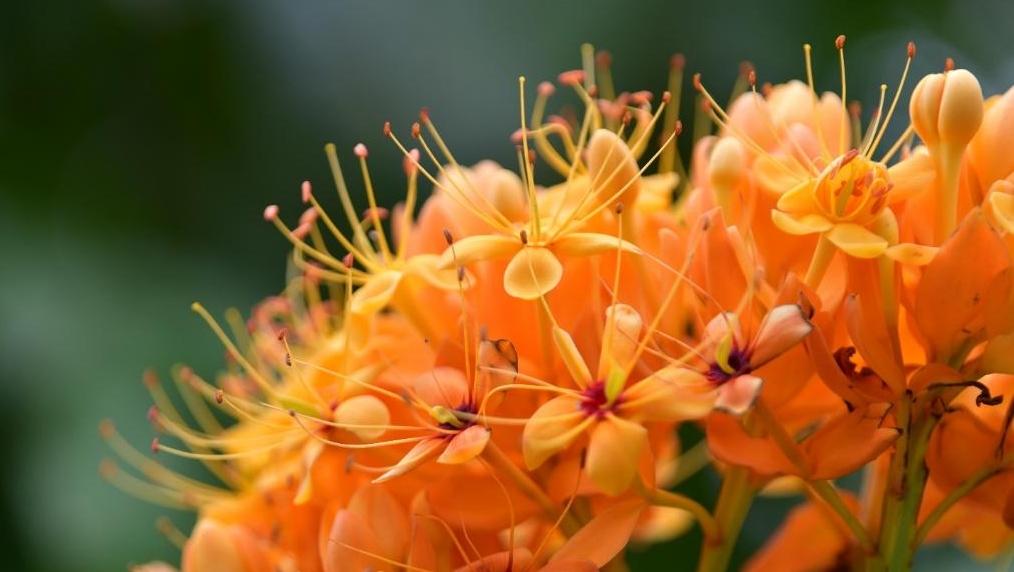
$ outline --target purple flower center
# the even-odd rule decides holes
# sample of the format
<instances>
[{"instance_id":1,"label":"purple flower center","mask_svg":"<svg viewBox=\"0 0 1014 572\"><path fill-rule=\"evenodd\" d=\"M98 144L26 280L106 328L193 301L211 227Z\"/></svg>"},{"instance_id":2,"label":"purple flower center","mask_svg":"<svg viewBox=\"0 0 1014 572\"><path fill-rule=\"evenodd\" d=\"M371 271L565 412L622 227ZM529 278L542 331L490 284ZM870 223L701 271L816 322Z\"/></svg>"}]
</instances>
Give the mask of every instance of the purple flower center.
<instances>
[{"instance_id":1,"label":"purple flower center","mask_svg":"<svg viewBox=\"0 0 1014 572\"><path fill-rule=\"evenodd\" d=\"M610 403L606 394L604 381L596 381L581 392L581 400L578 408L586 415L591 417L602 418L616 407L621 400L617 399Z\"/></svg>"},{"instance_id":2,"label":"purple flower center","mask_svg":"<svg viewBox=\"0 0 1014 572\"><path fill-rule=\"evenodd\" d=\"M749 357L744 351L734 345L728 357L727 364L728 368L726 369L716 362L710 364L705 376L716 385L721 385L734 378L750 372L751 368Z\"/></svg>"}]
</instances>

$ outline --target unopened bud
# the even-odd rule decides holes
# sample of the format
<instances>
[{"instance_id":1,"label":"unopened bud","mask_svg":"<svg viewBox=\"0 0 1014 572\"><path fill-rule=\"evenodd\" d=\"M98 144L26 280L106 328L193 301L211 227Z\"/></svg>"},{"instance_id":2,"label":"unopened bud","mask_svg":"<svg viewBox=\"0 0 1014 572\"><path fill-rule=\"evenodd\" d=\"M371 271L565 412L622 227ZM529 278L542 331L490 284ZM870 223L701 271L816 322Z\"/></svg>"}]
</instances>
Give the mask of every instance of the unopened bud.
<instances>
[{"instance_id":1,"label":"unopened bud","mask_svg":"<svg viewBox=\"0 0 1014 572\"><path fill-rule=\"evenodd\" d=\"M961 69L944 73L930 74L923 78L914 89L910 105L910 113L914 129L921 139L931 148L941 143L962 147L970 141L980 126L984 112L982 91L979 82L969 71Z\"/></svg>"}]
</instances>

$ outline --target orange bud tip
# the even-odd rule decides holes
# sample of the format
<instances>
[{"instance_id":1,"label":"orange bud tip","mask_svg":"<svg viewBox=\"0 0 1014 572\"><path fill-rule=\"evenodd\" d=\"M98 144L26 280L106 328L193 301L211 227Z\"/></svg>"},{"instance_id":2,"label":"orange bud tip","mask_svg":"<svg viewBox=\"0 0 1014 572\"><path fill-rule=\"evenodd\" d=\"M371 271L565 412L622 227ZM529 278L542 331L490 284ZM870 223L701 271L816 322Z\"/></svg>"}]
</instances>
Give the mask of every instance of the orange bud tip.
<instances>
[{"instance_id":1,"label":"orange bud tip","mask_svg":"<svg viewBox=\"0 0 1014 572\"><path fill-rule=\"evenodd\" d=\"M389 121L385 121L383 125L383 133L385 137L390 137L392 134L391 122Z\"/></svg>"},{"instance_id":2,"label":"orange bud tip","mask_svg":"<svg viewBox=\"0 0 1014 572\"><path fill-rule=\"evenodd\" d=\"M907 58L914 58L916 55L916 44L910 40L907 45Z\"/></svg>"},{"instance_id":3,"label":"orange bud tip","mask_svg":"<svg viewBox=\"0 0 1014 572\"><path fill-rule=\"evenodd\" d=\"M221 389L217 389L214 394L214 398L217 404L221 405L224 401L224 391Z\"/></svg>"},{"instance_id":4,"label":"orange bud tip","mask_svg":"<svg viewBox=\"0 0 1014 572\"><path fill-rule=\"evenodd\" d=\"M539 84L537 89L540 96L547 97L551 96L555 91L555 87L552 83L547 81L544 81Z\"/></svg>"},{"instance_id":5,"label":"orange bud tip","mask_svg":"<svg viewBox=\"0 0 1014 572\"><path fill-rule=\"evenodd\" d=\"M264 220L268 221L272 221L276 219L278 215L279 209L278 205L269 205L264 209L263 214Z\"/></svg>"},{"instance_id":6,"label":"orange bud tip","mask_svg":"<svg viewBox=\"0 0 1014 572\"><path fill-rule=\"evenodd\" d=\"M600 67L609 67L612 62L612 58L611 54L607 51L602 50L598 52L595 57L596 65Z\"/></svg>"},{"instance_id":7,"label":"orange bud tip","mask_svg":"<svg viewBox=\"0 0 1014 572\"><path fill-rule=\"evenodd\" d=\"M701 77L701 73L695 73L692 78L692 82L694 89L700 91L702 88Z\"/></svg>"},{"instance_id":8,"label":"orange bud tip","mask_svg":"<svg viewBox=\"0 0 1014 572\"><path fill-rule=\"evenodd\" d=\"M669 64L671 69L678 71L682 71L685 66L685 56L681 53L676 53L671 56Z\"/></svg>"},{"instance_id":9,"label":"orange bud tip","mask_svg":"<svg viewBox=\"0 0 1014 572\"><path fill-rule=\"evenodd\" d=\"M454 240L453 236L450 231L450 230L445 228L442 232L444 238L446 242L449 246L453 244Z\"/></svg>"},{"instance_id":10,"label":"orange bud tip","mask_svg":"<svg viewBox=\"0 0 1014 572\"><path fill-rule=\"evenodd\" d=\"M562 72L558 76L558 82L563 85L579 85L584 81L585 75L583 70L570 70Z\"/></svg>"},{"instance_id":11,"label":"orange bud tip","mask_svg":"<svg viewBox=\"0 0 1014 572\"><path fill-rule=\"evenodd\" d=\"M159 452L160 446L159 439L160 438L156 437L152 439L150 447L151 451L153 454L157 454Z\"/></svg>"},{"instance_id":12,"label":"orange bud tip","mask_svg":"<svg viewBox=\"0 0 1014 572\"><path fill-rule=\"evenodd\" d=\"M366 158L368 155L368 150L366 146L362 143L357 143L354 148L354 153L357 157L362 158Z\"/></svg>"},{"instance_id":13,"label":"orange bud tip","mask_svg":"<svg viewBox=\"0 0 1014 572\"><path fill-rule=\"evenodd\" d=\"M312 184L308 181L303 181L301 185L301 195L303 203L308 203L312 196Z\"/></svg>"},{"instance_id":14,"label":"orange bud tip","mask_svg":"<svg viewBox=\"0 0 1014 572\"><path fill-rule=\"evenodd\" d=\"M836 37L835 41L835 45L836 49L841 50L844 48L846 41L846 36L842 34Z\"/></svg>"},{"instance_id":15,"label":"orange bud tip","mask_svg":"<svg viewBox=\"0 0 1014 572\"><path fill-rule=\"evenodd\" d=\"M354 262L354 257L352 253L348 253L342 258L342 264L348 269L352 269Z\"/></svg>"}]
</instances>

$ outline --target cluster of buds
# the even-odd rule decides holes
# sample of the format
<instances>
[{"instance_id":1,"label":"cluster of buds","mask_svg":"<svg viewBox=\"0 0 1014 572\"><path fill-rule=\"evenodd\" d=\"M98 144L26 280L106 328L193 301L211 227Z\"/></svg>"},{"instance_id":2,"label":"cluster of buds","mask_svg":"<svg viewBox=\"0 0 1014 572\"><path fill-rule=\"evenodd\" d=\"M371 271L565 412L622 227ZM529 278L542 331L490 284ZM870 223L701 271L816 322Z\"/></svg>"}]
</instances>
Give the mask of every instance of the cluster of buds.
<instances>
[{"instance_id":1,"label":"cluster of buds","mask_svg":"<svg viewBox=\"0 0 1014 572\"><path fill-rule=\"evenodd\" d=\"M887 150L880 149L916 52L910 43L900 82L890 99L886 85L868 122L846 96L843 35L834 42L842 70L841 94L816 92L806 45L807 81L758 86L754 66L744 65L727 110L716 101L698 75L692 80L698 117L685 135L679 112L685 61L673 57L667 93L615 93L609 56L585 47L583 67L540 85L530 107L524 77L519 80L518 172L488 161L465 167L457 161L426 111L403 142L388 123L382 132L404 156L406 200L390 210L378 205L364 144L354 147L367 203L358 211L333 144L326 147L342 215L333 219L308 181L300 190L306 210L291 228L274 205L263 214L292 244L290 283L245 320L230 310L224 328L200 305L193 306L226 348L229 367L212 383L185 367L174 371L184 411L153 376L145 378L152 395L153 453L201 461L219 482L203 483L175 472L130 446L107 421L101 431L121 460L103 463L103 476L128 491L171 507L196 509L199 523L188 536L164 521L159 526L182 550L182 571L580 571L623 570L626 549L701 529L700 570L726 570L742 524L755 500L768 494L799 494L803 499L747 566L754 570L827 570L844 562L870 570L906 571L923 543L951 541L986 559L1014 548L1014 440L1006 438L1014 412L1007 397L1014 389L1014 162L1005 144L1014 132L1014 91L985 101L974 75L954 68L921 79L910 98L911 125ZM682 481L708 466L722 479L715 506L679 493ZM573 91L579 108L546 115L557 88ZM835 481L863 469L862 491L842 489ZM556 185L536 182L536 166L556 171ZM682 160L677 142L689 138L689 161ZM169 564L151 563L137 570L175 570ZM420 202L419 180L433 191Z\"/></svg>"}]
</instances>

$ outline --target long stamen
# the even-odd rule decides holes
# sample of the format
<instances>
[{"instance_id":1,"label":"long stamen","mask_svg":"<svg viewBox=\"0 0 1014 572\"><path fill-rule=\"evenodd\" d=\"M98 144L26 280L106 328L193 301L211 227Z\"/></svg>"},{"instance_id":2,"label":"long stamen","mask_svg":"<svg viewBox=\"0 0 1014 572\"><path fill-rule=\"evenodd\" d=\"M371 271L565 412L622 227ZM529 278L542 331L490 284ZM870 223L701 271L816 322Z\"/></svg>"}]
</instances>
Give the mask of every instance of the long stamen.
<instances>
[{"instance_id":1,"label":"long stamen","mask_svg":"<svg viewBox=\"0 0 1014 572\"><path fill-rule=\"evenodd\" d=\"M846 39L845 35L839 35L835 41L835 45L838 52L839 60L841 88L842 113L839 155L845 153L847 146L847 138L848 128L847 124L848 118L847 109L845 109L847 98L847 89L844 50Z\"/></svg>"},{"instance_id":2,"label":"long stamen","mask_svg":"<svg viewBox=\"0 0 1014 572\"><path fill-rule=\"evenodd\" d=\"M333 143L327 143L325 147L325 152L339 196L340 201L347 220L353 233L353 241L357 248L369 257L375 257L376 253L357 219L356 214L342 171L337 154L336 147Z\"/></svg>"},{"instance_id":3,"label":"long stamen","mask_svg":"<svg viewBox=\"0 0 1014 572\"><path fill-rule=\"evenodd\" d=\"M390 262L392 255L386 237L385 233L381 225L379 211L377 204L371 176L370 176L367 164L368 150L364 144L358 143L354 148L354 154L358 157L367 196L368 203L370 210L369 217L371 220L373 228L380 246L381 254L386 262Z\"/></svg>"},{"instance_id":4,"label":"long stamen","mask_svg":"<svg viewBox=\"0 0 1014 572\"><path fill-rule=\"evenodd\" d=\"M907 46L907 56L905 66L902 73L901 78L890 107L884 119L880 130L871 144L866 155L872 156L884 135L898 103L912 62L916 53L916 47L914 42L909 42Z\"/></svg>"},{"instance_id":5,"label":"long stamen","mask_svg":"<svg viewBox=\"0 0 1014 572\"><path fill-rule=\"evenodd\" d=\"M532 220L533 240L537 242L541 239L541 223L535 188L534 177L530 160L526 120L525 101L525 85L526 81L524 76L519 76L519 95L520 115L522 135L523 163L524 169L522 175L525 180L529 203L529 207L532 212Z\"/></svg>"}]
</instances>

